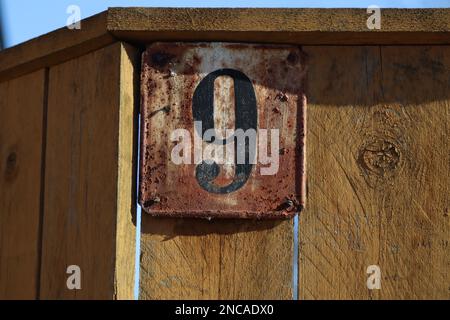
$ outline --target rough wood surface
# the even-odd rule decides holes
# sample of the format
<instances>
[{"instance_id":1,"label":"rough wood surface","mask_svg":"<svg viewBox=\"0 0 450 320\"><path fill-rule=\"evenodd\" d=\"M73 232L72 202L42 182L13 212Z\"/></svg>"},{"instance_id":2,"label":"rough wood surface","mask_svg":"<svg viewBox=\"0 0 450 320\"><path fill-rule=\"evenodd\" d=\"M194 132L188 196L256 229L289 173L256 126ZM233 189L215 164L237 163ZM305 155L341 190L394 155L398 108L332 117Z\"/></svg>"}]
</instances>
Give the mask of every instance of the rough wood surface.
<instances>
[{"instance_id":1,"label":"rough wood surface","mask_svg":"<svg viewBox=\"0 0 450 320\"><path fill-rule=\"evenodd\" d=\"M157 219L143 214L142 221L140 295L140 299L292 299L293 239L293 220L287 221L214 221L182 219Z\"/></svg>"},{"instance_id":2,"label":"rough wood surface","mask_svg":"<svg viewBox=\"0 0 450 320\"><path fill-rule=\"evenodd\" d=\"M41 299L132 299L134 277L135 229L132 221L135 201L132 197L135 184L133 177L135 136L133 81L132 51L126 50L119 42L103 49L51 68L49 78L49 92L45 190L45 201L41 282ZM81 269L81 290L68 290L66 286L67 275L66 270L69 265L78 265Z\"/></svg>"},{"instance_id":3,"label":"rough wood surface","mask_svg":"<svg viewBox=\"0 0 450 320\"><path fill-rule=\"evenodd\" d=\"M302 9L298 8L280 9L256 8L179 8L110 8L109 10L82 21L81 30L70 30L65 27L17 46L5 50L0 53L0 80L6 80L37 69L51 66L109 45L116 40L131 42L138 45L156 41L231 41L276 43L337 45L354 44L450 44L450 9L382 9L381 30L369 30L366 23L369 16L365 9Z\"/></svg>"},{"instance_id":4,"label":"rough wood surface","mask_svg":"<svg viewBox=\"0 0 450 320\"><path fill-rule=\"evenodd\" d=\"M43 125L43 119L45 99L45 70L41 70L14 80L0 83L0 300L9 299L36 299L39 284L40 242L41 182Z\"/></svg>"},{"instance_id":5,"label":"rough wood surface","mask_svg":"<svg viewBox=\"0 0 450 320\"><path fill-rule=\"evenodd\" d=\"M247 32L252 31L275 32L335 32L363 32L369 34L383 31L388 32L446 32L450 31L449 9L381 9L382 15L382 26L381 30L372 31L368 29L366 23L369 16L366 9L354 9L280 8L109 8L108 13L108 31L194 31L198 32L207 31Z\"/></svg>"},{"instance_id":6,"label":"rough wood surface","mask_svg":"<svg viewBox=\"0 0 450 320\"><path fill-rule=\"evenodd\" d=\"M299 299L351 299L450 298L450 268L449 174L449 151L448 147L450 104L450 46L409 46L360 47L303 47L309 56L308 123L307 163L308 181L307 208L300 218L299 291ZM366 269L370 265L379 265L382 273L381 290L368 290Z\"/></svg>"},{"instance_id":7,"label":"rough wood surface","mask_svg":"<svg viewBox=\"0 0 450 320\"><path fill-rule=\"evenodd\" d=\"M159 41L220 41L304 44L337 44L450 44L450 9L381 9L381 30L368 30L367 25L368 14L366 9L344 9L262 8L119 8L111 8L108 12L108 29L115 37L136 43Z\"/></svg>"}]
</instances>

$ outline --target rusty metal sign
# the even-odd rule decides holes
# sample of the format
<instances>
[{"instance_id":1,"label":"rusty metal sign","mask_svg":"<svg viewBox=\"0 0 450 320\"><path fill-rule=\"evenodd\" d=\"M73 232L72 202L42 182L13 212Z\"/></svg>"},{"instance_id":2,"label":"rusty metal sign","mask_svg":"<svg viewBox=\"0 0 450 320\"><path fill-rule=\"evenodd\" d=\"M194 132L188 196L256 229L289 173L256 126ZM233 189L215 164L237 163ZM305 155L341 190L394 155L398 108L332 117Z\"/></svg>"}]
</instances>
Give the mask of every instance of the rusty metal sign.
<instances>
[{"instance_id":1,"label":"rusty metal sign","mask_svg":"<svg viewBox=\"0 0 450 320\"><path fill-rule=\"evenodd\" d=\"M302 53L299 47L222 43L156 43L149 46L143 55L141 82L141 128L140 204L147 213L158 216L216 218L282 218L291 217L303 208L305 190L304 181L305 111L304 78L306 69Z\"/></svg>"}]
</instances>

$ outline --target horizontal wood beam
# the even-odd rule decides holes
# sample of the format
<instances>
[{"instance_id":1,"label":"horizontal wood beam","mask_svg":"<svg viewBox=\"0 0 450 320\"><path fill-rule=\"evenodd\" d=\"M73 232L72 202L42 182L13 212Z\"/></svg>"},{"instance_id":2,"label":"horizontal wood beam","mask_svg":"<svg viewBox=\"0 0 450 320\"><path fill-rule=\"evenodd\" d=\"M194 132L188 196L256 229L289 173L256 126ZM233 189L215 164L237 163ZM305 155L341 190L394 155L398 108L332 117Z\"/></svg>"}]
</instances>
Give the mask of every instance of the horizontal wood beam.
<instances>
[{"instance_id":1,"label":"horizontal wood beam","mask_svg":"<svg viewBox=\"0 0 450 320\"><path fill-rule=\"evenodd\" d=\"M366 34L376 33L405 32L450 32L450 9L381 9L381 30L369 30L366 22L370 15L366 9L332 9L276 8L109 8L108 13L108 31L216 31L239 32L343 32L362 32Z\"/></svg>"},{"instance_id":2,"label":"horizontal wood beam","mask_svg":"<svg viewBox=\"0 0 450 320\"><path fill-rule=\"evenodd\" d=\"M116 41L127 41L137 45L143 45L155 41L221 41L287 43L305 45L347 45L450 44L450 9L381 9L381 30L368 30L366 23L369 16L365 9L297 9L239 8L234 9L212 8L110 8L109 10L81 21L81 30L72 30L62 28L19 45L2 51L0 55L0 81L4 81L44 67L55 65L106 46Z\"/></svg>"}]
</instances>

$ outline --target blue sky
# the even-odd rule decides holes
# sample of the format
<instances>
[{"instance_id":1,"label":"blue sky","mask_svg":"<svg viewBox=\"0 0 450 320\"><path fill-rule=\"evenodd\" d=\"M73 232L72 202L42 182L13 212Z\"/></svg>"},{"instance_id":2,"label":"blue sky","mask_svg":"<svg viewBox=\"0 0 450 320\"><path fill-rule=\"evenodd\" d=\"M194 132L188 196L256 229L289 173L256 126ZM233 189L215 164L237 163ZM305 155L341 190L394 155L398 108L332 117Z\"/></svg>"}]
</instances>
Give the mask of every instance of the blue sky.
<instances>
[{"instance_id":1,"label":"blue sky","mask_svg":"<svg viewBox=\"0 0 450 320\"><path fill-rule=\"evenodd\" d=\"M365 8L372 4L385 8L390 7L412 8L435 7L450 7L450 0L336 0L332 1L318 0L264 0L260 1L250 0L213 0L209 1L191 0L182 1L178 0L153 1L147 0L136 0L130 1L112 0L108 1L104 0L38 0L0 0L3 10L3 17L2 22L4 30L5 46L9 47L59 28L65 25L68 16L66 10L69 5L78 5L81 9L82 19L103 11L108 7L117 6L151 6L156 7L160 6L171 7L358 7Z\"/></svg>"}]
</instances>

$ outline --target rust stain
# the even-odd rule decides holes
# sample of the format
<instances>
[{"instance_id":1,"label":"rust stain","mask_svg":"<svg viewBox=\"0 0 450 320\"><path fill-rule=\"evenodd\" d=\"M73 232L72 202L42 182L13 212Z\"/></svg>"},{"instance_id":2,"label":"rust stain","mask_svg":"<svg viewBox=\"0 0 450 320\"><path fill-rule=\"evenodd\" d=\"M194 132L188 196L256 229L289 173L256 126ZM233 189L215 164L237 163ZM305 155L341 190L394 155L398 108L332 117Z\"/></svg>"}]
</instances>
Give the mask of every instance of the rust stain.
<instances>
[{"instance_id":1,"label":"rust stain","mask_svg":"<svg viewBox=\"0 0 450 320\"><path fill-rule=\"evenodd\" d=\"M141 80L141 137L140 204L147 213L158 216L216 218L290 218L304 207L304 184L305 174L304 161L306 100L304 94L304 78L305 74L304 55L299 47L243 44L197 43L156 43L149 46L143 54ZM247 181L240 189L226 194L220 194L209 192L200 187L196 177L196 163L175 165L171 159L171 152L175 144L169 138L174 129L186 129L194 137L193 95L198 85L206 76L214 71L227 68L240 71L250 79L256 95L258 129L278 129L280 137L279 150L279 169L276 174L264 176L260 174L260 169L267 166L259 163L255 164ZM232 78L222 76L216 79L214 86L214 126L219 132L234 128L236 116L234 106L235 89ZM213 182L219 186L227 186L235 177L235 164L221 164L219 173Z\"/></svg>"}]
</instances>

